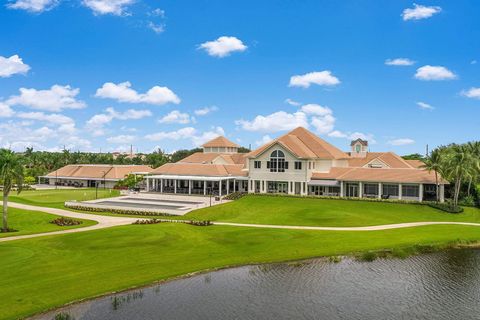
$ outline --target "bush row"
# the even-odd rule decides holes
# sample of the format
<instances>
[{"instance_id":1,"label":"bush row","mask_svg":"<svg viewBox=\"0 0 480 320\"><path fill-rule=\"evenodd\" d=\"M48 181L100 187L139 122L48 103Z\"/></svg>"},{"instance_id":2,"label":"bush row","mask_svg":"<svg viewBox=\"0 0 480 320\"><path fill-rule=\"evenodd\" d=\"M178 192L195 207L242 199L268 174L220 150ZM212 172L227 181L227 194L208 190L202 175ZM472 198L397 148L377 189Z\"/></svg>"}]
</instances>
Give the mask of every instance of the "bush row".
<instances>
[{"instance_id":1,"label":"bush row","mask_svg":"<svg viewBox=\"0 0 480 320\"><path fill-rule=\"evenodd\" d=\"M73 218L64 217L59 217L49 222L58 226L70 226L79 225L83 223L82 221L71 219Z\"/></svg>"},{"instance_id":2,"label":"bush row","mask_svg":"<svg viewBox=\"0 0 480 320\"><path fill-rule=\"evenodd\" d=\"M140 225L149 224L156 224L164 222L168 222L164 220L157 219L153 218L155 219L141 219L137 220L131 224L142 224Z\"/></svg>"},{"instance_id":3,"label":"bush row","mask_svg":"<svg viewBox=\"0 0 480 320\"><path fill-rule=\"evenodd\" d=\"M107 212L116 214L129 215L153 216L171 216L173 215L167 213L161 212L155 212L138 210L126 209L113 209L97 207L83 206L79 204L75 204L75 205L65 203L65 207L72 209L81 211L94 212Z\"/></svg>"},{"instance_id":4,"label":"bush row","mask_svg":"<svg viewBox=\"0 0 480 320\"><path fill-rule=\"evenodd\" d=\"M228 200L237 200L241 198L246 195L248 194L244 192L233 192L228 195L223 197L223 199Z\"/></svg>"},{"instance_id":5,"label":"bush row","mask_svg":"<svg viewBox=\"0 0 480 320\"><path fill-rule=\"evenodd\" d=\"M429 203L429 206L449 213L461 213L465 210L463 208L459 206L455 206L451 203Z\"/></svg>"},{"instance_id":6,"label":"bush row","mask_svg":"<svg viewBox=\"0 0 480 320\"><path fill-rule=\"evenodd\" d=\"M155 224L167 222L174 223L182 223L191 225L196 226L209 226L214 224L211 221L207 220L203 221L187 220L173 220L157 219L153 218L155 219L141 219L137 220L131 224L139 224L143 225L150 224Z\"/></svg>"}]
</instances>

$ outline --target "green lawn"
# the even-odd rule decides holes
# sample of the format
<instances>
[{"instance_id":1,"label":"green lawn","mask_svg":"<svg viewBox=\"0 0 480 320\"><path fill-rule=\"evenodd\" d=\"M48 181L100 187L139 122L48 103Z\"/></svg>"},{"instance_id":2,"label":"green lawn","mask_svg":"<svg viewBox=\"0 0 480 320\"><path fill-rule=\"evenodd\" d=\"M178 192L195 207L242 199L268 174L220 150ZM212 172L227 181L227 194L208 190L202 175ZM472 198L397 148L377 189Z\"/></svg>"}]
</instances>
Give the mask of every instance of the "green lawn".
<instances>
[{"instance_id":1,"label":"green lawn","mask_svg":"<svg viewBox=\"0 0 480 320\"><path fill-rule=\"evenodd\" d=\"M6 237L39 233L55 231L76 228L83 227L95 224L97 223L93 221L77 219L83 221L82 225L61 227L49 222L59 217L58 216L36 211L29 211L10 207L8 208L9 218L8 220L10 228L18 231L16 232L0 233L0 238ZM0 213L2 209L0 205Z\"/></svg>"},{"instance_id":2,"label":"green lawn","mask_svg":"<svg viewBox=\"0 0 480 320\"><path fill-rule=\"evenodd\" d=\"M96 199L96 191L93 187L88 189L55 189L39 190L23 191L18 195L12 192L9 198L9 201L38 206L58 208L64 208L64 202L72 200L83 201ZM98 189L98 198L105 198L119 196L120 194L119 190L103 189Z\"/></svg>"},{"instance_id":3,"label":"green lawn","mask_svg":"<svg viewBox=\"0 0 480 320\"><path fill-rule=\"evenodd\" d=\"M301 198L289 197L248 195L238 200L223 204L190 212L182 218L188 219L246 223L287 225L324 226L363 226L422 221L457 221L480 222L480 208L466 208L463 214L451 214L430 207L426 205L359 201Z\"/></svg>"},{"instance_id":4,"label":"green lawn","mask_svg":"<svg viewBox=\"0 0 480 320\"><path fill-rule=\"evenodd\" d=\"M73 301L131 287L207 269L244 264L281 261L329 255L345 254L366 250L409 246L420 243L425 244L446 243L457 240L480 240L480 228L471 226L430 226L371 232L334 232L244 228L222 226L198 227L181 224L166 223L154 225L131 225L101 230L0 243L0 319L12 319L26 316Z\"/></svg>"}]
</instances>

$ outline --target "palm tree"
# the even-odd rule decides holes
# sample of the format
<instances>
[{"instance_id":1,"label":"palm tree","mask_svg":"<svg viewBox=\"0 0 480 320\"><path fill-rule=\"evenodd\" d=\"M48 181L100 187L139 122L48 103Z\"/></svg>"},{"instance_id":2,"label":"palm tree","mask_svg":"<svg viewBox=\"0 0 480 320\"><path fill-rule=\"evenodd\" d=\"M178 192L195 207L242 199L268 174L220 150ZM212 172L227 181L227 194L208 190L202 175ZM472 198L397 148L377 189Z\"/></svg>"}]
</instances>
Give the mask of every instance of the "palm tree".
<instances>
[{"instance_id":1,"label":"palm tree","mask_svg":"<svg viewBox=\"0 0 480 320\"><path fill-rule=\"evenodd\" d=\"M468 179L472 174L473 167L473 156L469 151L466 145L451 145L450 150L447 162L448 162L448 175L451 181L454 181L454 196L453 203L456 207L458 204L458 200L462 183L464 179Z\"/></svg>"},{"instance_id":2,"label":"palm tree","mask_svg":"<svg viewBox=\"0 0 480 320\"><path fill-rule=\"evenodd\" d=\"M438 149L433 150L430 154L424 161L424 165L420 166L425 169L429 172L434 171L435 175L436 187L436 200L438 203L439 199L439 192L438 173L442 171L443 169L443 165L444 163L442 155L442 149L440 148L436 148Z\"/></svg>"},{"instance_id":3,"label":"palm tree","mask_svg":"<svg viewBox=\"0 0 480 320\"><path fill-rule=\"evenodd\" d=\"M8 204L8 197L11 190L15 183L17 186L17 192L19 193L22 191L24 174L24 170L22 160L17 154L10 150L4 149L0 149L0 178L3 183L3 214L2 218L3 222L2 232L8 232L8 212L7 208Z\"/></svg>"}]
</instances>

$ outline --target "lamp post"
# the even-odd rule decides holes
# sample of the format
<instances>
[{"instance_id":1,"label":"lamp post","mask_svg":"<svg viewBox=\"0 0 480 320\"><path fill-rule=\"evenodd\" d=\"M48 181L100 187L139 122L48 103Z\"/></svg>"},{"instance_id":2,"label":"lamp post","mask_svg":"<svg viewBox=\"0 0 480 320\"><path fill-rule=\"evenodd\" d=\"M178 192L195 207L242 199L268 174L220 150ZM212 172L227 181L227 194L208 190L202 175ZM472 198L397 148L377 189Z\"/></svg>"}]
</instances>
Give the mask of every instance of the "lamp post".
<instances>
[{"instance_id":1,"label":"lamp post","mask_svg":"<svg viewBox=\"0 0 480 320\"><path fill-rule=\"evenodd\" d=\"M96 190L95 188L96 192L96 195L95 199L98 199L98 181L95 182Z\"/></svg>"}]
</instances>

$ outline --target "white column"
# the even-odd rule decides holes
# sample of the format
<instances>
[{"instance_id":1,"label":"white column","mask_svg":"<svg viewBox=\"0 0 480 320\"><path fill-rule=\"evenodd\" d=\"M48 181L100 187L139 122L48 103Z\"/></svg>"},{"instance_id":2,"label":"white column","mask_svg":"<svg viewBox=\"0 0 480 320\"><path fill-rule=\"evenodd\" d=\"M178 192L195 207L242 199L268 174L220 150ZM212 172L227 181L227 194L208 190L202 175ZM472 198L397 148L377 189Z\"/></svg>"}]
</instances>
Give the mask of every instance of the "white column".
<instances>
[{"instance_id":1,"label":"white column","mask_svg":"<svg viewBox=\"0 0 480 320\"><path fill-rule=\"evenodd\" d=\"M402 185L400 182L399 187L398 199L401 200L402 200Z\"/></svg>"},{"instance_id":2,"label":"white column","mask_svg":"<svg viewBox=\"0 0 480 320\"><path fill-rule=\"evenodd\" d=\"M382 197L382 183L378 183L378 198L381 199Z\"/></svg>"},{"instance_id":3,"label":"white column","mask_svg":"<svg viewBox=\"0 0 480 320\"><path fill-rule=\"evenodd\" d=\"M233 191L235 194L236 190L236 181L234 178L233 183Z\"/></svg>"},{"instance_id":4,"label":"white column","mask_svg":"<svg viewBox=\"0 0 480 320\"><path fill-rule=\"evenodd\" d=\"M163 188L164 180L162 179L159 180L160 184L160 192L163 193Z\"/></svg>"},{"instance_id":5,"label":"white column","mask_svg":"<svg viewBox=\"0 0 480 320\"><path fill-rule=\"evenodd\" d=\"M344 197L344 182L342 181L340 181L340 197Z\"/></svg>"},{"instance_id":6,"label":"white column","mask_svg":"<svg viewBox=\"0 0 480 320\"><path fill-rule=\"evenodd\" d=\"M190 179L189 181L189 185L188 183L189 187L189 195L191 195L191 191L192 187L191 189L192 185L192 181Z\"/></svg>"},{"instance_id":7,"label":"white column","mask_svg":"<svg viewBox=\"0 0 480 320\"><path fill-rule=\"evenodd\" d=\"M207 191L207 189L206 191L207 187L207 181L203 181L203 187L204 191L203 192L205 196Z\"/></svg>"},{"instance_id":8,"label":"white column","mask_svg":"<svg viewBox=\"0 0 480 320\"><path fill-rule=\"evenodd\" d=\"M223 181L219 180L219 195L221 198L222 194L222 182Z\"/></svg>"},{"instance_id":9,"label":"white column","mask_svg":"<svg viewBox=\"0 0 480 320\"><path fill-rule=\"evenodd\" d=\"M226 186L226 193L228 196L229 192L229 186L230 180L226 180L227 185Z\"/></svg>"},{"instance_id":10,"label":"white column","mask_svg":"<svg viewBox=\"0 0 480 320\"><path fill-rule=\"evenodd\" d=\"M423 184L420 184L419 187L419 201L422 202L423 200Z\"/></svg>"},{"instance_id":11,"label":"white column","mask_svg":"<svg viewBox=\"0 0 480 320\"><path fill-rule=\"evenodd\" d=\"M174 181L174 192L176 195L177 191L177 180L176 179L172 180Z\"/></svg>"},{"instance_id":12,"label":"white column","mask_svg":"<svg viewBox=\"0 0 480 320\"><path fill-rule=\"evenodd\" d=\"M439 188L439 199L442 204L445 200L445 196L444 192L445 190L445 186L442 184L440 184L438 190Z\"/></svg>"},{"instance_id":13,"label":"white column","mask_svg":"<svg viewBox=\"0 0 480 320\"><path fill-rule=\"evenodd\" d=\"M359 193L358 191L359 198L363 198L363 183L361 182L359 182Z\"/></svg>"},{"instance_id":14,"label":"white column","mask_svg":"<svg viewBox=\"0 0 480 320\"><path fill-rule=\"evenodd\" d=\"M150 182L151 182L149 178L147 176L146 185L146 191L149 192L149 191L150 187L149 189Z\"/></svg>"}]
</instances>

